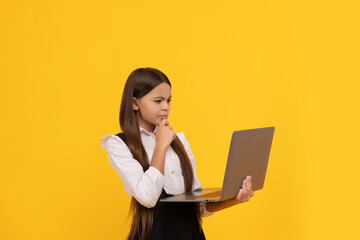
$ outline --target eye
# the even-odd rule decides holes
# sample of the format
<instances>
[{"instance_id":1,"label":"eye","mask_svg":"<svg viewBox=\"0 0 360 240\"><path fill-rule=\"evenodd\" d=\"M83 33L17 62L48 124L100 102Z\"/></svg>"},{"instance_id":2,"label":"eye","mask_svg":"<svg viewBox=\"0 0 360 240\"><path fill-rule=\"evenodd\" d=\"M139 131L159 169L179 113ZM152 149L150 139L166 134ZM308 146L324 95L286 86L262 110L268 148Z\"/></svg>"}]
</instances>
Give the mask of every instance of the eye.
<instances>
[{"instance_id":1,"label":"eye","mask_svg":"<svg viewBox=\"0 0 360 240\"><path fill-rule=\"evenodd\" d=\"M162 100L154 100L154 102L159 103L161 103ZM167 101L168 103L172 101L173 100L169 99Z\"/></svg>"}]
</instances>

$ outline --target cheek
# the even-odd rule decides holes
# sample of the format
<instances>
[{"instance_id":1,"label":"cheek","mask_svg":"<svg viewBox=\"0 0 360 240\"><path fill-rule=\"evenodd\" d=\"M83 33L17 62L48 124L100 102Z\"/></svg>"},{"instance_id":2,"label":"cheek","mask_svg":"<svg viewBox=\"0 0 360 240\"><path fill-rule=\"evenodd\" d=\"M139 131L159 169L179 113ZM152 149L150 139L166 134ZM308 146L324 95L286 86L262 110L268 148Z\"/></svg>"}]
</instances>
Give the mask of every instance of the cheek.
<instances>
[{"instance_id":1,"label":"cheek","mask_svg":"<svg viewBox=\"0 0 360 240\"><path fill-rule=\"evenodd\" d=\"M151 104L147 105L146 110L146 111L145 115L149 118L151 119L152 118L156 118L159 114L160 110L161 112L160 105L153 103L155 104Z\"/></svg>"}]
</instances>

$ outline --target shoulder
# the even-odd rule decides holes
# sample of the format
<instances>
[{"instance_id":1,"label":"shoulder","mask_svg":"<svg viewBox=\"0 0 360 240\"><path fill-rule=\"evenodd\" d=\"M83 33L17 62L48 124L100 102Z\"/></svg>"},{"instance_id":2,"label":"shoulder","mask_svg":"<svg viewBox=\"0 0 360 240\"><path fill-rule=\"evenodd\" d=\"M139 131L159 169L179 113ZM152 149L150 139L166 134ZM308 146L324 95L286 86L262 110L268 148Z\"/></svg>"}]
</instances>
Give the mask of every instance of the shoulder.
<instances>
[{"instance_id":1,"label":"shoulder","mask_svg":"<svg viewBox=\"0 0 360 240\"><path fill-rule=\"evenodd\" d=\"M180 133L176 133L179 138L183 138L184 140L185 137L184 132L178 132Z\"/></svg>"},{"instance_id":2,"label":"shoulder","mask_svg":"<svg viewBox=\"0 0 360 240\"><path fill-rule=\"evenodd\" d=\"M113 152L124 151L129 151L128 147L120 137L114 134L105 134L100 140L100 144L103 149L107 152Z\"/></svg>"},{"instance_id":3,"label":"shoulder","mask_svg":"<svg viewBox=\"0 0 360 240\"><path fill-rule=\"evenodd\" d=\"M179 138L184 146L186 147L188 144L188 142L185 136L184 132L179 132L181 133L176 133Z\"/></svg>"},{"instance_id":4,"label":"shoulder","mask_svg":"<svg viewBox=\"0 0 360 240\"><path fill-rule=\"evenodd\" d=\"M177 134L177 135L182 143L184 147L184 148L188 155L192 163L193 163L194 159L194 156L191 150L190 145L186 138L184 133L182 132L178 133Z\"/></svg>"}]
</instances>

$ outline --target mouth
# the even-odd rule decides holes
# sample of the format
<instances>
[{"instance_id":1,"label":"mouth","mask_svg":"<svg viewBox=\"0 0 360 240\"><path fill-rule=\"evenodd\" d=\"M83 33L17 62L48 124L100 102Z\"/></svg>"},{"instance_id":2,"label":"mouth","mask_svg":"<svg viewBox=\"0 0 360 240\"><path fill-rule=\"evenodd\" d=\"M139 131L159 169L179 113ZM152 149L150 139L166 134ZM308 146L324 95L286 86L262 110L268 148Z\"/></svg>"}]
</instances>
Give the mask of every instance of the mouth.
<instances>
[{"instance_id":1,"label":"mouth","mask_svg":"<svg viewBox=\"0 0 360 240\"><path fill-rule=\"evenodd\" d=\"M167 119L168 115L160 115L160 118L163 119Z\"/></svg>"}]
</instances>

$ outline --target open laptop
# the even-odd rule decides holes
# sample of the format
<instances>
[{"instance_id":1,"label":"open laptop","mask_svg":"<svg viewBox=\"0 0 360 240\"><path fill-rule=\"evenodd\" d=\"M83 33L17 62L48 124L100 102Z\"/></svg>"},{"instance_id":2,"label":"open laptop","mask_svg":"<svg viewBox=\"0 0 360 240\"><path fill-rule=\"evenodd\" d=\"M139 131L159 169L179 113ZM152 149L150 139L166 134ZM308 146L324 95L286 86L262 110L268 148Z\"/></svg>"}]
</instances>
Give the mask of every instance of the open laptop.
<instances>
[{"instance_id":1,"label":"open laptop","mask_svg":"<svg viewBox=\"0 0 360 240\"><path fill-rule=\"evenodd\" d=\"M251 175L252 179L252 190L255 191L263 188L273 137L275 127L269 127L265 128L261 128L238 131L234 131L232 135L222 188L204 188L195 190L190 192L160 199L161 202L210 202L223 201L236 197L242 186L242 183L246 176Z\"/></svg>"}]
</instances>

